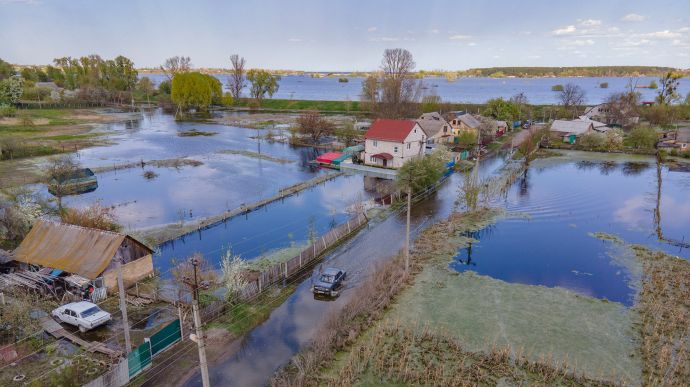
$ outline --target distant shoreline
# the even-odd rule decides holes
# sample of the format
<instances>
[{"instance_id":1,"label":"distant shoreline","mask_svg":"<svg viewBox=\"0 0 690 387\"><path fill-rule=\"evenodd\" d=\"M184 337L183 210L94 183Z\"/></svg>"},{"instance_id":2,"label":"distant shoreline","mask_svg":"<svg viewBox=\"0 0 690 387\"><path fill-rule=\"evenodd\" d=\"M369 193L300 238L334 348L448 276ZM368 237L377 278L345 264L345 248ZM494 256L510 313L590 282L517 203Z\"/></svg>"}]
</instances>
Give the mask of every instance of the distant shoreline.
<instances>
[{"instance_id":1,"label":"distant shoreline","mask_svg":"<svg viewBox=\"0 0 690 387\"><path fill-rule=\"evenodd\" d=\"M586 66L584 67L504 67L482 68L454 71L426 71L422 70L412 73L416 78L443 77L451 79L464 78L495 78L499 79L512 78L616 78L643 77L658 77L670 71L679 72L685 77L690 77L690 69L680 69L668 67L650 66ZM378 73L374 71L312 71L290 70L268 70L275 74L285 76L307 76L316 78L365 77ZM194 71L210 74L229 74L231 70L220 68L199 68ZM162 74L161 70L156 68L139 68L138 71L142 74Z\"/></svg>"}]
</instances>

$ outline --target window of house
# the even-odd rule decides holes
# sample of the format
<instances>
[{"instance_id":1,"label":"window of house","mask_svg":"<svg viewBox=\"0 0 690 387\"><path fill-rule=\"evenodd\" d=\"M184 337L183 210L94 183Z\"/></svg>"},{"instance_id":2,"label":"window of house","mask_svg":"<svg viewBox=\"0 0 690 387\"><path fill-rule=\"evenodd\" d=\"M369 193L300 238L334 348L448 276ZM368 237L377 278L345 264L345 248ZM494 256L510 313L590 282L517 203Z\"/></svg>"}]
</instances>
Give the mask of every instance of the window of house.
<instances>
[{"instance_id":1,"label":"window of house","mask_svg":"<svg viewBox=\"0 0 690 387\"><path fill-rule=\"evenodd\" d=\"M398 148L396 145L394 148L394 153L397 153L398 152Z\"/></svg>"},{"instance_id":2,"label":"window of house","mask_svg":"<svg viewBox=\"0 0 690 387\"><path fill-rule=\"evenodd\" d=\"M443 132L446 133L447 133L447 127L445 124L443 127Z\"/></svg>"},{"instance_id":3,"label":"window of house","mask_svg":"<svg viewBox=\"0 0 690 387\"><path fill-rule=\"evenodd\" d=\"M377 142L375 139L373 142L373 146L376 147L377 147Z\"/></svg>"},{"instance_id":4,"label":"window of house","mask_svg":"<svg viewBox=\"0 0 690 387\"><path fill-rule=\"evenodd\" d=\"M411 149L411 143L407 143L407 149Z\"/></svg>"}]
</instances>

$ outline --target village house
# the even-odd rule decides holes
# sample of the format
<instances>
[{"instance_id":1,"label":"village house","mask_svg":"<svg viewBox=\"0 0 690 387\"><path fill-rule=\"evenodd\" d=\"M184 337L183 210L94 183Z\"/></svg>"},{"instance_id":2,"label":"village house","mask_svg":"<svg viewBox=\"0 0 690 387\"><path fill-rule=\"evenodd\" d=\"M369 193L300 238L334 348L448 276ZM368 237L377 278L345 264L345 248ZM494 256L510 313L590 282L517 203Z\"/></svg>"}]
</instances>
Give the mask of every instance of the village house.
<instances>
[{"instance_id":1,"label":"village house","mask_svg":"<svg viewBox=\"0 0 690 387\"><path fill-rule=\"evenodd\" d=\"M584 113L584 117L595 121L599 121L607 125L613 125L626 126L636 124L639 122L639 116L631 112L627 113L625 119L621 122L611 115L609 105L604 103L598 105L592 106L587 108Z\"/></svg>"},{"instance_id":2,"label":"village house","mask_svg":"<svg viewBox=\"0 0 690 387\"><path fill-rule=\"evenodd\" d=\"M459 114L453 113L450 119L450 123L453 130L453 135L458 136L463 132L469 132L476 135L477 131L481 124L481 122L471 114Z\"/></svg>"},{"instance_id":3,"label":"village house","mask_svg":"<svg viewBox=\"0 0 690 387\"><path fill-rule=\"evenodd\" d=\"M683 128L678 128L678 129L666 132L662 135L658 144L658 148L676 149L682 152L686 152L690 151L690 127Z\"/></svg>"},{"instance_id":4,"label":"village house","mask_svg":"<svg viewBox=\"0 0 690 387\"><path fill-rule=\"evenodd\" d=\"M571 144L575 144L577 138L585 134L593 131L594 127L591 121L577 120L568 121L566 120L554 120L551 125L550 129L551 133L563 139L563 141Z\"/></svg>"},{"instance_id":5,"label":"village house","mask_svg":"<svg viewBox=\"0 0 690 387\"><path fill-rule=\"evenodd\" d=\"M38 220L14 253L14 260L26 264L61 270L95 282L102 282L108 293L117 289L117 260L122 262L123 281L127 286L153 275L152 250L129 235L43 220Z\"/></svg>"},{"instance_id":6,"label":"village house","mask_svg":"<svg viewBox=\"0 0 690 387\"><path fill-rule=\"evenodd\" d=\"M436 144L452 142L453 136L453 131L449 123L437 112L423 113L416 121L425 133L427 137L426 143L428 148L433 148Z\"/></svg>"},{"instance_id":7,"label":"village house","mask_svg":"<svg viewBox=\"0 0 690 387\"><path fill-rule=\"evenodd\" d=\"M364 163L368 165L389 168L400 168L407 160L424 154L427 135L418 123L413 120L405 120L377 119L366 133L365 138Z\"/></svg>"}]
</instances>

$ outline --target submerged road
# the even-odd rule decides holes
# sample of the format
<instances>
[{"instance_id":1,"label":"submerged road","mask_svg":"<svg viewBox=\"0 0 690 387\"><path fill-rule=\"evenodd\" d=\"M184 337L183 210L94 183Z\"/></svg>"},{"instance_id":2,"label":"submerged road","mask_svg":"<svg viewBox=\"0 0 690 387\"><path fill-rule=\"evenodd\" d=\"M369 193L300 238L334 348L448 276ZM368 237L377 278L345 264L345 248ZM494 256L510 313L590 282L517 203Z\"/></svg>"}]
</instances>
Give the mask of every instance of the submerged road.
<instances>
[{"instance_id":1,"label":"submerged road","mask_svg":"<svg viewBox=\"0 0 690 387\"><path fill-rule=\"evenodd\" d=\"M268 319L244 337L240 349L217 362L209 364L210 379L211 385L234 386L263 386L267 384L274 372L287 363L304 346L310 342L325 320L324 316L331 314L343 307L351 297L354 289L367 278L375 264L396 254L404 246L405 216L404 212L371 224L346 243L340 246L323 260L323 267L332 266L345 269L349 275L344 289L339 298L332 301L316 300L309 289L315 274L304 280L284 303L273 311ZM454 205L462 175L454 174L437 192L413 207L411 219L415 235L426 226L449 215ZM499 156L483 163L482 174L491 173L503 163ZM181 383L187 386L201 386L201 378L198 372L191 379Z\"/></svg>"}]
</instances>

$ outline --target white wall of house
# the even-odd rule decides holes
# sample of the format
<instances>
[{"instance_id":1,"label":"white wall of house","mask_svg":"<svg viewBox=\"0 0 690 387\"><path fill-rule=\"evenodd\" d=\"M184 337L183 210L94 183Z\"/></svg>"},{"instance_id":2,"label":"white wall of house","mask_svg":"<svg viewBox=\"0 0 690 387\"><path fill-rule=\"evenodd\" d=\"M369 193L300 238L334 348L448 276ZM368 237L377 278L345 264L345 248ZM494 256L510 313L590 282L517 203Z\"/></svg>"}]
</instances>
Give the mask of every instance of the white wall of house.
<instances>
[{"instance_id":1,"label":"white wall of house","mask_svg":"<svg viewBox=\"0 0 690 387\"><path fill-rule=\"evenodd\" d=\"M393 156L393 160L387 160L385 166L391 168L400 168L407 160L424 154L426 136L421 128L417 123L405 139L403 143L392 141L369 139L365 140L364 163L368 165L383 167L385 163L380 159L371 158L374 154L383 153L388 153Z\"/></svg>"}]
</instances>

